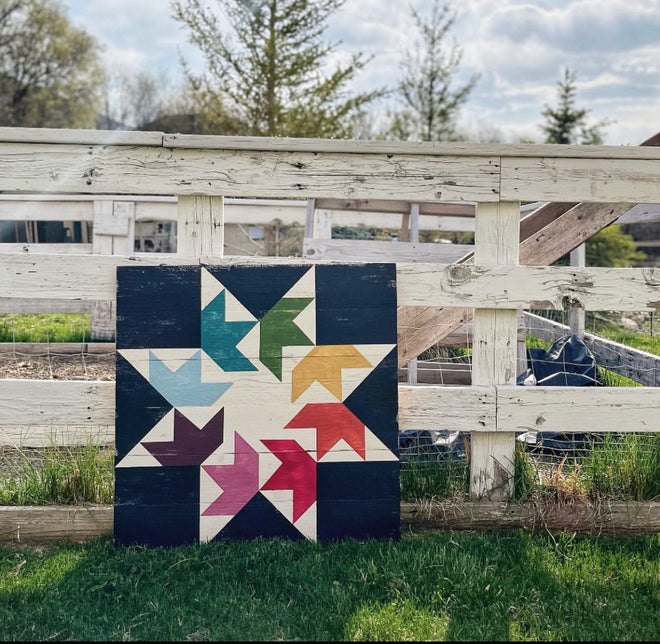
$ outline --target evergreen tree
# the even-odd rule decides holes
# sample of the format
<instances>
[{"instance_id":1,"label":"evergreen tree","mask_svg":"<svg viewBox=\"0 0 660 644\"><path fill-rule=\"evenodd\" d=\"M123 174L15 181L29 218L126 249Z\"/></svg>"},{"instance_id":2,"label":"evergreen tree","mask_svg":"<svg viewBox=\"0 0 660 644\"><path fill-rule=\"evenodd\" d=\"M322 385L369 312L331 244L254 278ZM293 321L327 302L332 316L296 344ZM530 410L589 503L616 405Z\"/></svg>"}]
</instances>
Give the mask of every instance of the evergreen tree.
<instances>
[{"instance_id":1,"label":"evergreen tree","mask_svg":"<svg viewBox=\"0 0 660 644\"><path fill-rule=\"evenodd\" d=\"M454 80L461 63L463 52L455 41L448 46L446 39L457 17L450 4L434 0L429 17L425 17L413 8L412 13L418 34L418 39L414 49L406 52L402 66L404 76L397 87L405 108L394 115L389 133L390 138L430 141L452 140L456 138L456 119L461 107L467 100L478 80L478 75L473 75L465 84L454 86Z\"/></svg>"},{"instance_id":2,"label":"evergreen tree","mask_svg":"<svg viewBox=\"0 0 660 644\"><path fill-rule=\"evenodd\" d=\"M63 7L55 0L0 0L0 125L32 127L94 127L101 96L102 77L98 44L88 33L72 26Z\"/></svg>"},{"instance_id":3,"label":"evergreen tree","mask_svg":"<svg viewBox=\"0 0 660 644\"><path fill-rule=\"evenodd\" d=\"M541 126L546 135L545 142L559 144L602 144L602 130L610 121L604 120L590 126L587 123L587 116L591 110L576 108L576 76L574 72L565 67L563 78L558 84L558 104L556 108L547 107L541 112L547 121ZM634 265L644 259L645 254L637 251L632 237L622 232L618 225L610 225L599 232L586 242L586 262L588 266L615 267L625 267ZM568 255L556 263L568 264Z\"/></svg>"},{"instance_id":4,"label":"evergreen tree","mask_svg":"<svg viewBox=\"0 0 660 644\"><path fill-rule=\"evenodd\" d=\"M360 54L353 56L349 63L326 75L321 72L337 45L325 43L323 37L328 17L343 5L344 0L215 0L225 22L201 0L173 0L174 17L187 27L190 41L200 49L207 62L207 73L197 77L184 65L197 109L208 132L226 134L334 138L350 138L356 115L375 99L383 94L382 89L348 96L346 88L368 61Z\"/></svg>"},{"instance_id":5,"label":"evergreen tree","mask_svg":"<svg viewBox=\"0 0 660 644\"><path fill-rule=\"evenodd\" d=\"M587 126L587 116L591 110L576 108L576 76L574 72L565 67L563 79L558 82L558 105L554 108L546 105L542 113L546 121L541 127L545 134L545 142L559 144L602 144L602 128L609 124L609 120L603 120L591 126Z\"/></svg>"}]
</instances>

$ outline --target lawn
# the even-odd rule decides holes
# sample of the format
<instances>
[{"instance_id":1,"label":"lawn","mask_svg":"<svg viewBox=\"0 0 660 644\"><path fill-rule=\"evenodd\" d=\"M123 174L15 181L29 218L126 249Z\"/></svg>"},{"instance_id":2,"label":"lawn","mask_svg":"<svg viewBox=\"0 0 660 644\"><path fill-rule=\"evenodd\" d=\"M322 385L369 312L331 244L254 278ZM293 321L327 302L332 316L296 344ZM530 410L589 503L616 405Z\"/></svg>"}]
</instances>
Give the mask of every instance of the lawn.
<instances>
[{"instance_id":1,"label":"lawn","mask_svg":"<svg viewBox=\"0 0 660 644\"><path fill-rule=\"evenodd\" d=\"M90 314L0 314L0 342L90 342Z\"/></svg>"},{"instance_id":2,"label":"lawn","mask_svg":"<svg viewBox=\"0 0 660 644\"><path fill-rule=\"evenodd\" d=\"M621 539L580 537L567 533L557 536L516 531L483 534L438 532L406 533L399 542L346 542L322 544L279 540L208 544L169 549L115 548L108 537L85 544L61 544L40 548L0 548L0 641L88 640L97 641L656 641L660 638L660 535ZM96 450L84 448L72 455L55 452L43 461L38 472L26 461L21 484L2 488L4 503L76 502L82 500L110 503L112 492L112 460L100 459ZM621 493L622 486L612 467L638 479L645 471L639 463L651 463L648 479L657 483L658 453L658 436L653 435L653 450L639 455L638 442L631 442L630 458L622 458L622 444L599 451L590 471L586 460L581 466L598 488L615 485L611 493ZM452 470L424 468L403 473L403 498L466 493L466 466L458 461ZM516 465L524 475L526 459ZM517 497L529 495L526 489L517 490ZM649 488L642 496L658 494ZM518 475L521 488L527 479ZM63 474L62 461L70 465ZM617 459L604 458L614 452Z\"/></svg>"},{"instance_id":3,"label":"lawn","mask_svg":"<svg viewBox=\"0 0 660 644\"><path fill-rule=\"evenodd\" d=\"M246 641L465 641L484 640L507 641L656 641L660 636L660 536L619 539L537 535L521 531L508 533L422 533L405 535L399 542L352 541L322 544L279 540L207 544L169 549L115 548L107 538L80 545L62 544L41 549L0 549L0 636L1 640Z\"/></svg>"}]
</instances>

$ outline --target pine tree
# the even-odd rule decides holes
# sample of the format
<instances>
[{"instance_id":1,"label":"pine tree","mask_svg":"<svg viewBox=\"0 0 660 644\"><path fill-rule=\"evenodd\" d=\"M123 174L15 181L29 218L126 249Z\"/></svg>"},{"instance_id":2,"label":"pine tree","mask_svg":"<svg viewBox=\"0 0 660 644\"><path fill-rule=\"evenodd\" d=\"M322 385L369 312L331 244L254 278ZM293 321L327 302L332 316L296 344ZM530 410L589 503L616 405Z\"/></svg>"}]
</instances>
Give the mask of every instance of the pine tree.
<instances>
[{"instance_id":1,"label":"pine tree","mask_svg":"<svg viewBox=\"0 0 660 644\"><path fill-rule=\"evenodd\" d=\"M558 81L558 104L556 108L546 107L542 113L546 120L545 124L541 126L546 135L545 142L559 144L602 144L602 128L608 124L609 120L603 120L590 126L587 125L587 116L591 110L576 108L576 76L574 72L565 67L562 81ZM643 253L636 251L633 237L622 232L618 225L610 225L599 232L586 242L586 262L588 266L617 267L629 266L641 261L645 257ZM568 264L568 255L556 263Z\"/></svg>"},{"instance_id":2,"label":"pine tree","mask_svg":"<svg viewBox=\"0 0 660 644\"><path fill-rule=\"evenodd\" d=\"M545 142L559 144L602 144L602 128L609 124L609 120L603 120L590 126L587 125L587 116L591 110L576 108L576 74L565 67L563 79L558 82L558 105L554 108L546 106L542 113L546 121L541 127L545 134Z\"/></svg>"},{"instance_id":3,"label":"pine tree","mask_svg":"<svg viewBox=\"0 0 660 644\"><path fill-rule=\"evenodd\" d=\"M456 15L449 4L434 0L429 17L424 17L416 9L411 10L419 37L414 50L408 50L402 63L403 77L399 84L398 90L405 106L403 110L394 115L390 131L391 138L431 141L450 140L456 138L456 119L461 107L467 100L478 80L478 75L473 75L465 84L454 86L454 79L460 67L463 51L454 41L449 46L446 42L449 32L455 23Z\"/></svg>"},{"instance_id":4,"label":"pine tree","mask_svg":"<svg viewBox=\"0 0 660 644\"><path fill-rule=\"evenodd\" d=\"M338 45L326 43L323 38L328 17L342 6L345 0L216 0L225 24L221 24L218 13L206 7L203 0L173 0L174 17L187 27L190 41L200 49L207 62L207 73L196 76L184 65L196 105L208 132L225 134L334 138L350 138L356 115L384 92L379 90L349 96L346 87L369 61L360 54L354 55L348 63L325 75L321 71Z\"/></svg>"}]
</instances>

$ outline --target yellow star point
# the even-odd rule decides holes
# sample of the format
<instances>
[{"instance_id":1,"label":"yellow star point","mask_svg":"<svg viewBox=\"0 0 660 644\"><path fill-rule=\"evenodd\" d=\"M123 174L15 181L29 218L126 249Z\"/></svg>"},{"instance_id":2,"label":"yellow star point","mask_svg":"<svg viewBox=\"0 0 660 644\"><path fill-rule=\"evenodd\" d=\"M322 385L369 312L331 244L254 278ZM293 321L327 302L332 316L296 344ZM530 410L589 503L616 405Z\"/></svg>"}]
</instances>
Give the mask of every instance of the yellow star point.
<instances>
[{"instance_id":1,"label":"yellow star point","mask_svg":"<svg viewBox=\"0 0 660 644\"><path fill-rule=\"evenodd\" d=\"M340 401L342 400L342 368L368 368L373 366L353 345L321 345L313 348L294 368L292 372L292 402L296 401L314 382L318 382Z\"/></svg>"}]
</instances>

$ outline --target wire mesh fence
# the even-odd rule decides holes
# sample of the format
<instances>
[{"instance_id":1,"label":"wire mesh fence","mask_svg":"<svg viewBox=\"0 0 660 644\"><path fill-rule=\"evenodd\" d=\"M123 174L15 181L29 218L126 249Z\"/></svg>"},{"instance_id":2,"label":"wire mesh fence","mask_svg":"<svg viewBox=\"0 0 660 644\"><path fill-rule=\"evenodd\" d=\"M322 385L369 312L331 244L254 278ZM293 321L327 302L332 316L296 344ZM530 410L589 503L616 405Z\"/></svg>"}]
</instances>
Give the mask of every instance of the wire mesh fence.
<instances>
[{"instance_id":1,"label":"wire mesh fence","mask_svg":"<svg viewBox=\"0 0 660 644\"><path fill-rule=\"evenodd\" d=\"M114 353L94 353L89 351L85 344L81 343L78 351L71 353L61 353L56 349L51 350L45 348L39 352L26 352L20 349L12 351L0 352L0 378L23 379L85 380L100 381L114 380L115 364L115 358Z\"/></svg>"},{"instance_id":2,"label":"wire mesh fence","mask_svg":"<svg viewBox=\"0 0 660 644\"><path fill-rule=\"evenodd\" d=\"M660 433L630 433L602 434L581 432L577 426L574 432L553 432L551 428L516 435L516 497L521 498L536 495L604 495L621 498L650 499L660 496ZM649 312L623 316L617 313L587 314L585 344L597 366L591 373L584 370L584 359L572 362L564 353L555 363L555 375L573 375L582 369L583 382L578 386L655 386L660 379L660 329ZM400 436L402 495L406 499L466 497L469 491L470 436L444 424L439 417L437 429L430 431L402 431ZM82 329L81 340L74 342L49 341L28 344L18 341L18 322L2 321L9 329L0 343L0 378L13 378L112 381L115 376L114 344L89 343L88 330ZM437 346L427 351L417 363L415 379L420 383L451 387L471 384L471 332L468 324L453 334L452 346ZM519 339L525 353L525 369L534 373L540 351L547 351L555 341L570 333L568 312L533 311L521 316ZM399 369L399 382L408 382L411 375L408 368ZM552 384L537 378L535 385Z\"/></svg>"},{"instance_id":3,"label":"wire mesh fence","mask_svg":"<svg viewBox=\"0 0 660 644\"><path fill-rule=\"evenodd\" d=\"M524 386L658 386L660 382L660 330L652 313L623 314L615 312L586 313L584 343L578 343L583 351L562 351L571 335L569 311L534 311L524 312L520 317L519 340L522 352L517 384ZM531 431L516 434L515 495L520 499L536 496L600 496L646 500L660 496L660 433L627 433L624 426L621 433L585 433L577 427L571 432L557 432L548 427L542 432ZM402 431L400 443L403 491L409 498L464 496L469 493L470 436L444 426L440 418L437 431ZM471 330L467 324L449 338L452 346L437 346L422 355L414 370L417 383L453 386L471 384ZM410 382L410 368L400 370L400 381Z\"/></svg>"},{"instance_id":4,"label":"wire mesh fence","mask_svg":"<svg viewBox=\"0 0 660 644\"><path fill-rule=\"evenodd\" d=\"M91 343L90 316L77 314L0 314L0 378L79 380L113 380L115 366L114 343Z\"/></svg>"}]
</instances>

